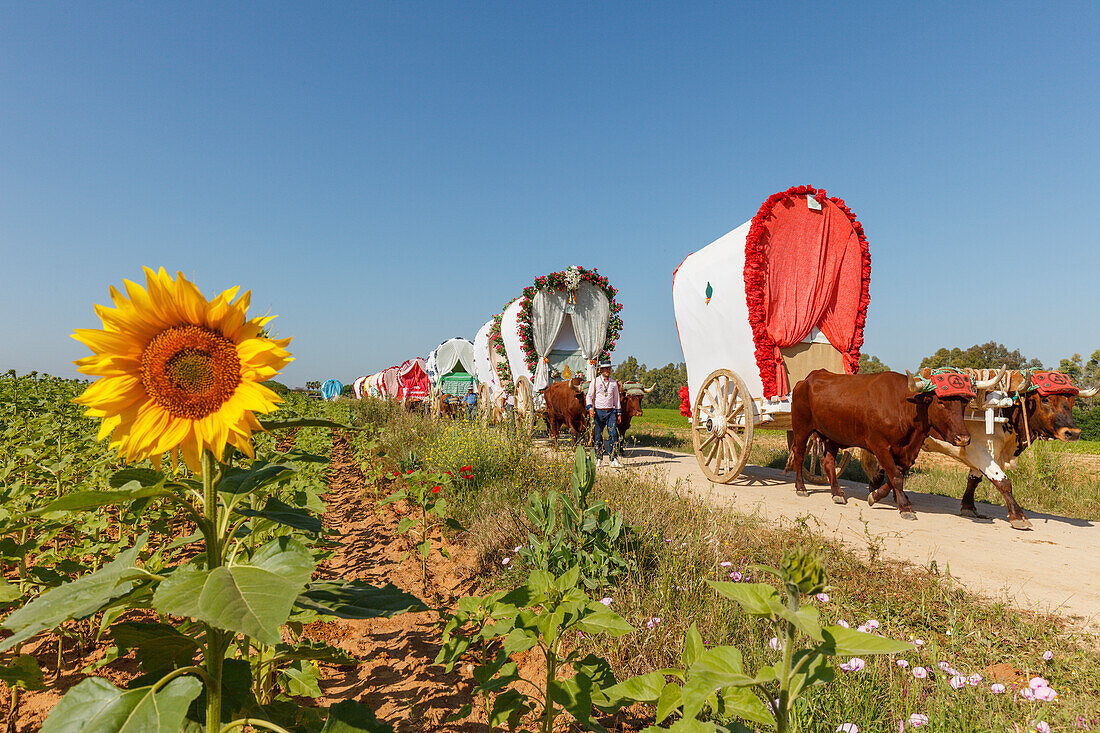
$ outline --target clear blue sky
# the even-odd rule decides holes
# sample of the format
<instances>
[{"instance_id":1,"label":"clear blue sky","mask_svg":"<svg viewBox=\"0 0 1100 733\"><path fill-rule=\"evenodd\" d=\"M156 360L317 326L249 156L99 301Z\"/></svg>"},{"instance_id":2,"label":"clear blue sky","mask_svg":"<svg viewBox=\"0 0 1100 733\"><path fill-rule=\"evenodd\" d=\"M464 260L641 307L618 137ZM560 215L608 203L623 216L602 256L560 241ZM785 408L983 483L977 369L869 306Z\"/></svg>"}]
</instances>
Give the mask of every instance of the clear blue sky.
<instances>
[{"instance_id":1,"label":"clear blue sky","mask_svg":"<svg viewBox=\"0 0 1100 733\"><path fill-rule=\"evenodd\" d=\"M253 290L254 311L280 314L275 324L298 358L283 375L291 385L334 376L345 381L429 351L448 336L468 336L537 276L575 263L598 267L620 290L625 329L616 353L656 365L681 360L671 304L671 273L684 257L750 218L767 195L795 184L811 183L845 199L866 227L874 263L865 348L895 368L911 367L936 348L996 340L1052 365L1069 354L1100 349L1100 63L1100 4L749 3L4 3L0 15L0 368L74 375L70 362L88 352L68 336L75 327L97 327L92 303L108 303L108 285L140 277L142 265L182 270L209 295L236 283Z\"/></svg>"}]
</instances>

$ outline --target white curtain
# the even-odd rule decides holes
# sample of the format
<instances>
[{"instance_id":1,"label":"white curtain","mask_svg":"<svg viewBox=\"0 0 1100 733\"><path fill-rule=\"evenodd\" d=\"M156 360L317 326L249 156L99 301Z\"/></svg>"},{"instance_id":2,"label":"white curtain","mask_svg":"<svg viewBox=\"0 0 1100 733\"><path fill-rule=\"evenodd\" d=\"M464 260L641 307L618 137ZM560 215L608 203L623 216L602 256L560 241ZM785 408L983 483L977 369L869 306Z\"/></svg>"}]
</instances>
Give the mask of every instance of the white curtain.
<instances>
[{"instance_id":1,"label":"white curtain","mask_svg":"<svg viewBox=\"0 0 1100 733\"><path fill-rule=\"evenodd\" d=\"M572 320L573 329L582 354L587 362L587 380L592 381L596 375L596 363L604 347L610 315L610 304L605 292L600 288L586 281L582 281L576 292L576 308Z\"/></svg>"},{"instance_id":2,"label":"white curtain","mask_svg":"<svg viewBox=\"0 0 1100 733\"><path fill-rule=\"evenodd\" d=\"M539 289L533 297L531 319L533 341L538 360L534 378L534 388L537 393L549 385L549 371L547 359L562 325L568 294L564 291Z\"/></svg>"}]
</instances>

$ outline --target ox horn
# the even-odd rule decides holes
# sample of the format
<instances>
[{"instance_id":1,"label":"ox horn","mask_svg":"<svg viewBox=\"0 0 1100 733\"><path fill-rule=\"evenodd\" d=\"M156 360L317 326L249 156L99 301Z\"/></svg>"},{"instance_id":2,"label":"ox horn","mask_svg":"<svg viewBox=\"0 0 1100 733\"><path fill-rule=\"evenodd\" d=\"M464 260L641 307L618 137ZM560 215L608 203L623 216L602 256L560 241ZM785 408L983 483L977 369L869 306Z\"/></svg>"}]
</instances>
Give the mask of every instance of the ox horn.
<instances>
[{"instance_id":1,"label":"ox horn","mask_svg":"<svg viewBox=\"0 0 1100 733\"><path fill-rule=\"evenodd\" d=\"M928 381L921 377L913 374L907 370L906 371L909 392L916 393L922 392Z\"/></svg>"},{"instance_id":2,"label":"ox horn","mask_svg":"<svg viewBox=\"0 0 1100 733\"><path fill-rule=\"evenodd\" d=\"M1007 370L1007 365L1003 365L999 371L991 378L987 380L973 380L973 385L976 390L985 390L993 388L1003 377Z\"/></svg>"},{"instance_id":3,"label":"ox horn","mask_svg":"<svg viewBox=\"0 0 1100 733\"><path fill-rule=\"evenodd\" d=\"M1031 370L1022 370L1023 381L1015 390L1017 394L1022 394L1026 392L1031 385L1032 377Z\"/></svg>"},{"instance_id":4,"label":"ox horn","mask_svg":"<svg viewBox=\"0 0 1100 733\"><path fill-rule=\"evenodd\" d=\"M1096 396L1100 391L1100 383L1099 383L1088 389L1084 389L1080 390L1078 396L1082 398L1091 398Z\"/></svg>"},{"instance_id":5,"label":"ox horn","mask_svg":"<svg viewBox=\"0 0 1100 733\"><path fill-rule=\"evenodd\" d=\"M653 385L648 388L643 387L642 391L646 394L650 394L651 393L655 390L656 386L655 382Z\"/></svg>"}]
</instances>

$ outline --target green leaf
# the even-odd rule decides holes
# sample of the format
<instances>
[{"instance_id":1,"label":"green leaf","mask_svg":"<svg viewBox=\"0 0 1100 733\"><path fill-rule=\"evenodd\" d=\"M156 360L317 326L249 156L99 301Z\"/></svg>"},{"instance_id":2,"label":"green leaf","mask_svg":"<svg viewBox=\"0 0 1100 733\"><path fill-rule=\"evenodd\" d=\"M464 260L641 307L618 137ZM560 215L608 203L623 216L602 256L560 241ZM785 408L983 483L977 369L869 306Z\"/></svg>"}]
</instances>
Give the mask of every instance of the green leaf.
<instances>
[{"instance_id":1,"label":"green leaf","mask_svg":"<svg viewBox=\"0 0 1100 733\"><path fill-rule=\"evenodd\" d=\"M286 691L289 695L294 696L314 698L321 697L322 693L319 687L320 674L316 665L307 660L299 660L281 670Z\"/></svg>"},{"instance_id":2,"label":"green leaf","mask_svg":"<svg viewBox=\"0 0 1100 733\"><path fill-rule=\"evenodd\" d=\"M595 634L606 633L614 637L620 636L635 631L635 628L619 615L597 602L593 602L590 606L591 610L583 615L577 625L584 632Z\"/></svg>"},{"instance_id":3,"label":"green leaf","mask_svg":"<svg viewBox=\"0 0 1100 733\"><path fill-rule=\"evenodd\" d=\"M776 723L775 717L769 709L751 689L746 687L737 687L723 692L723 700L728 714L758 723L774 727Z\"/></svg>"},{"instance_id":4,"label":"green leaf","mask_svg":"<svg viewBox=\"0 0 1100 733\"><path fill-rule=\"evenodd\" d=\"M822 629L824 643L821 648L824 653L830 655L850 655L893 654L913 650L912 644L894 640L838 626L830 626Z\"/></svg>"},{"instance_id":5,"label":"green leaf","mask_svg":"<svg viewBox=\"0 0 1100 733\"><path fill-rule=\"evenodd\" d=\"M504 638L501 649L504 655L509 657L532 648L538 643L537 638L521 629L513 629Z\"/></svg>"},{"instance_id":6,"label":"green leaf","mask_svg":"<svg viewBox=\"0 0 1100 733\"><path fill-rule=\"evenodd\" d=\"M9 616L1 625L15 633L0 643L0 651L5 650L30 638L43 630L52 629L70 618L83 618L97 611L106 603L129 592L134 584L120 579L135 566L138 554L147 540L148 534L144 533L135 540L135 544L101 569L78 579L47 591Z\"/></svg>"},{"instance_id":7,"label":"green leaf","mask_svg":"<svg viewBox=\"0 0 1100 733\"><path fill-rule=\"evenodd\" d=\"M298 607L345 619L364 619L380 617L390 617L407 612L416 612L428 610L422 601L391 584L379 588L360 581L331 580L310 582L294 602Z\"/></svg>"},{"instance_id":8,"label":"green leaf","mask_svg":"<svg viewBox=\"0 0 1100 733\"><path fill-rule=\"evenodd\" d=\"M281 464L269 464L261 460L257 460L248 468L229 468L218 484L218 492L233 498L246 495L258 489L289 477L297 470L292 467Z\"/></svg>"},{"instance_id":9,"label":"green leaf","mask_svg":"<svg viewBox=\"0 0 1100 733\"><path fill-rule=\"evenodd\" d=\"M196 652L200 649L200 645L194 639L181 633L174 627L167 624L147 622L120 622L110 627L109 632L119 650L119 655L124 655L131 650L135 650L135 655L145 674L162 675L176 668L190 665Z\"/></svg>"},{"instance_id":10,"label":"green leaf","mask_svg":"<svg viewBox=\"0 0 1100 733\"><path fill-rule=\"evenodd\" d=\"M507 726L508 730L514 730L525 715L534 710L534 705L526 695L513 688L503 692L494 698L489 719L490 729Z\"/></svg>"},{"instance_id":11,"label":"green leaf","mask_svg":"<svg viewBox=\"0 0 1100 733\"><path fill-rule=\"evenodd\" d=\"M659 672L650 673L636 676L604 689L602 693L612 702L623 701L638 702L650 704L657 702L666 685L664 675Z\"/></svg>"},{"instance_id":12,"label":"green leaf","mask_svg":"<svg viewBox=\"0 0 1100 733\"><path fill-rule=\"evenodd\" d=\"M681 688L678 684L670 682L663 687L660 693L657 701L655 723L662 723L669 715L681 706L682 702Z\"/></svg>"},{"instance_id":13,"label":"green leaf","mask_svg":"<svg viewBox=\"0 0 1100 733\"><path fill-rule=\"evenodd\" d=\"M291 506L273 497L268 497L263 510L237 509L238 514L251 517L260 517L317 535L321 533L323 529L322 521L303 508Z\"/></svg>"},{"instance_id":14,"label":"green leaf","mask_svg":"<svg viewBox=\"0 0 1100 733\"><path fill-rule=\"evenodd\" d=\"M198 696L203 684L195 677L181 677L174 679L157 692L151 686L128 690L121 690L102 678L93 677L84 680L71 688L50 713L41 728L42 733L179 733L190 703Z\"/></svg>"},{"instance_id":15,"label":"green leaf","mask_svg":"<svg viewBox=\"0 0 1100 733\"><path fill-rule=\"evenodd\" d=\"M359 665L362 661L343 649L329 645L325 642L302 638L294 645L280 644L275 647L275 659L280 661L291 660L313 660L338 665Z\"/></svg>"},{"instance_id":16,"label":"green leaf","mask_svg":"<svg viewBox=\"0 0 1100 733\"><path fill-rule=\"evenodd\" d=\"M316 418L296 417L283 419L275 418L260 419L259 422L262 428L267 431L279 429L313 427L320 427L341 429L355 431L359 429L326 419Z\"/></svg>"},{"instance_id":17,"label":"green leaf","mask_svg":"<svg viewBox=\"0 0 1100 733\"><path fill-rule=\"evenodd\" d=\"M256 553L251 564L215 568L212 572L189 565L180 568L159 585L153 599L154 608L164 613L190 617L209 623L218 628L241 633L273 646L282 642L280 628L288 618L295 598L308 581L314 566L312 557L304 547L285 535L266 544Z\"/></svg>"},{"instance_id":18,"label":"green leaf","mask_svg":"<svg viewBox=\"0 0 1100 733\"><path fill-rule=\"evenodd\" d=\"M805 687L831 682L835 676L835 672L828 663L828 657L819 649L805 649L795 653L792 657L792 670L798 668L800 664L806 664L800 672L792 675L790 689L790 696L792 700L797 698Z\"/></svg>"},{"instance_id":19,"label":"green leaf","mask_svg":"<svg viewBox=\"0 0 1100 733\"><path fill-rule=\"evenodd\" d=\"M558 704L586 728L600 730L604 730L602 726L590 719L593 707L592 701L594 689L593 681L586 675L578 673L572 678L564 680L550 680L547 686L547 691L551 699Z\"/></svg>"},{"instance_id":20,"label":"green leaf","mask_svg":"<svg viewBox=\"0 0 1100 733\"><path fill-rule=\"evenodd\" d=\"M744 673L741 653L733 646L722 646L704 651L697 662L688 670L682 692L685 718L694 718L702 708L707 698L719 689L739 684L743 684L751 680Z\"/></svg>"},{"instance_id":21,"label":"green leaf","mask_svg":"<svg viewBox=\"0 0 1100 733\"><path fill-rule=\"evenodd\" d=\"M823 640L820 622L820 613L814 606L803 606L796 613L792 613L789 609L785 608L778 615L782 618L790 622L808 636L818 642Z\"/></svg>"},{"instance_id":22,"label":"green leaf","mask_svg":"<svg viewBox=\"0 0 1100 733\"><path fill-rule=\"evenodd\" d=\"M761 583L741 583L708 581L706 582L719 594L740 604L750 615L774 618L776 614L786 609L775 588L767 584Z\"/></svg>"},{"instance_id":23,"label":"green leaf","mask_svg":"<svg viewBox=\"0 0 1100 733\"><path fill-rule=\"evenodd\" d=\"M0 577L0 603L7 603L23 597L17 585L12 584Z\"/></svg>"},{"instance_id":24,"label":"green leaf","mask_svg":"<svg viewBox=\"0 0 1100 733\"><path fill-rule=\"evenodd\" d=\"M681 655L681 664L685 670L691 667L698 659L705 647L700 634L694 622L685 635L683 649Z\"/></svg>"},{"instance_id":25,"label":"green leaf","mask_svg":"<svg viewBox=\"0 0 1100 733\"><path fill-rule=\"evenodd\" d=\"M321 733L393 733L393 728L387 723L378 719L372 709L366 703L352 700L344 700L330 707L328 718Z\"/></svg>"},{"instance_id":26,"label":"green leaf","mask_svg":"<svg viewBox=\"0 0 1100 733\"><path fill-rule=\"evenodd\" d=\"M11 687L18 687L30 691L44 689L43 672L34 656L26 654L21 654L14 657L10 665L0 667L0 680Z\"/></svg>"},{"instance_id":27,"label":"green leaf","mask_svg":"<svg viewBox=\"0 0 1100 733\"><path fill-rule=\"evenodd\" d=\"M110 476L109 481L109 485L113 488L120 488L129 483L135 481L144 486L152 486L157 484L164 480L165 476L162 472L147 468L137 468L132 467L119 470Z\"/></svg>"},{"instance_id":28,"label":"green leaf","mask_svg":"<svg viewBox=\"0 0 1100 733\"><path fill-rule=\"evenodd\" d=\"M79 491L68 493L45 506L27 513L34 515L61 512L84 511L110 505L116 505L151 497L170 495L170 491L161 486L136 486L132 489L121 489L114 491Z\"/></svg>"}]
</instances>

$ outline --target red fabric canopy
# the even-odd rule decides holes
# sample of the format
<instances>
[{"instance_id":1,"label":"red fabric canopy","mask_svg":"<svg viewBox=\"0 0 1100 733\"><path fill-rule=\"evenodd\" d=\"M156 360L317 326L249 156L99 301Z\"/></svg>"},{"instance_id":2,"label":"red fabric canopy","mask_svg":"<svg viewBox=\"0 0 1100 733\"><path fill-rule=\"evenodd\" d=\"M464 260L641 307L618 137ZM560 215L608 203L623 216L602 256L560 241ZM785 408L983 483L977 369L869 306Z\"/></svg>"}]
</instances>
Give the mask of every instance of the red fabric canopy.
<instances>
[{"instance_id":1,"label":"red fabric canopy","mask_svg":"<svg viewBox=\"0 0 1100 733\"><path fill-rule=\"evenodd\" d=\"M870 255L863 229L841 199L829 198L825 191L802 185L769 197L754 217L747 237L744 275L749 316L765 398L790 393L780 351L805 339L815 326L844 357L846 373L857 372L869 297ZM808 206L808 195L813 195L821 207L819 211Z\"/></svg>"},{"instance_id":2,"label":"red fabric canopy","mask_svg":"<svg viewBox=\"0 0 1100 733\"><path fill-rule=\"evenodd\" d=\"M399 384L397 400L402 402L411 399L426 399L430 396L431 390L430 380L422 365L423 359L417 358L408 360L400 366L398 378Z\"/></svg>"}]
</instances>

